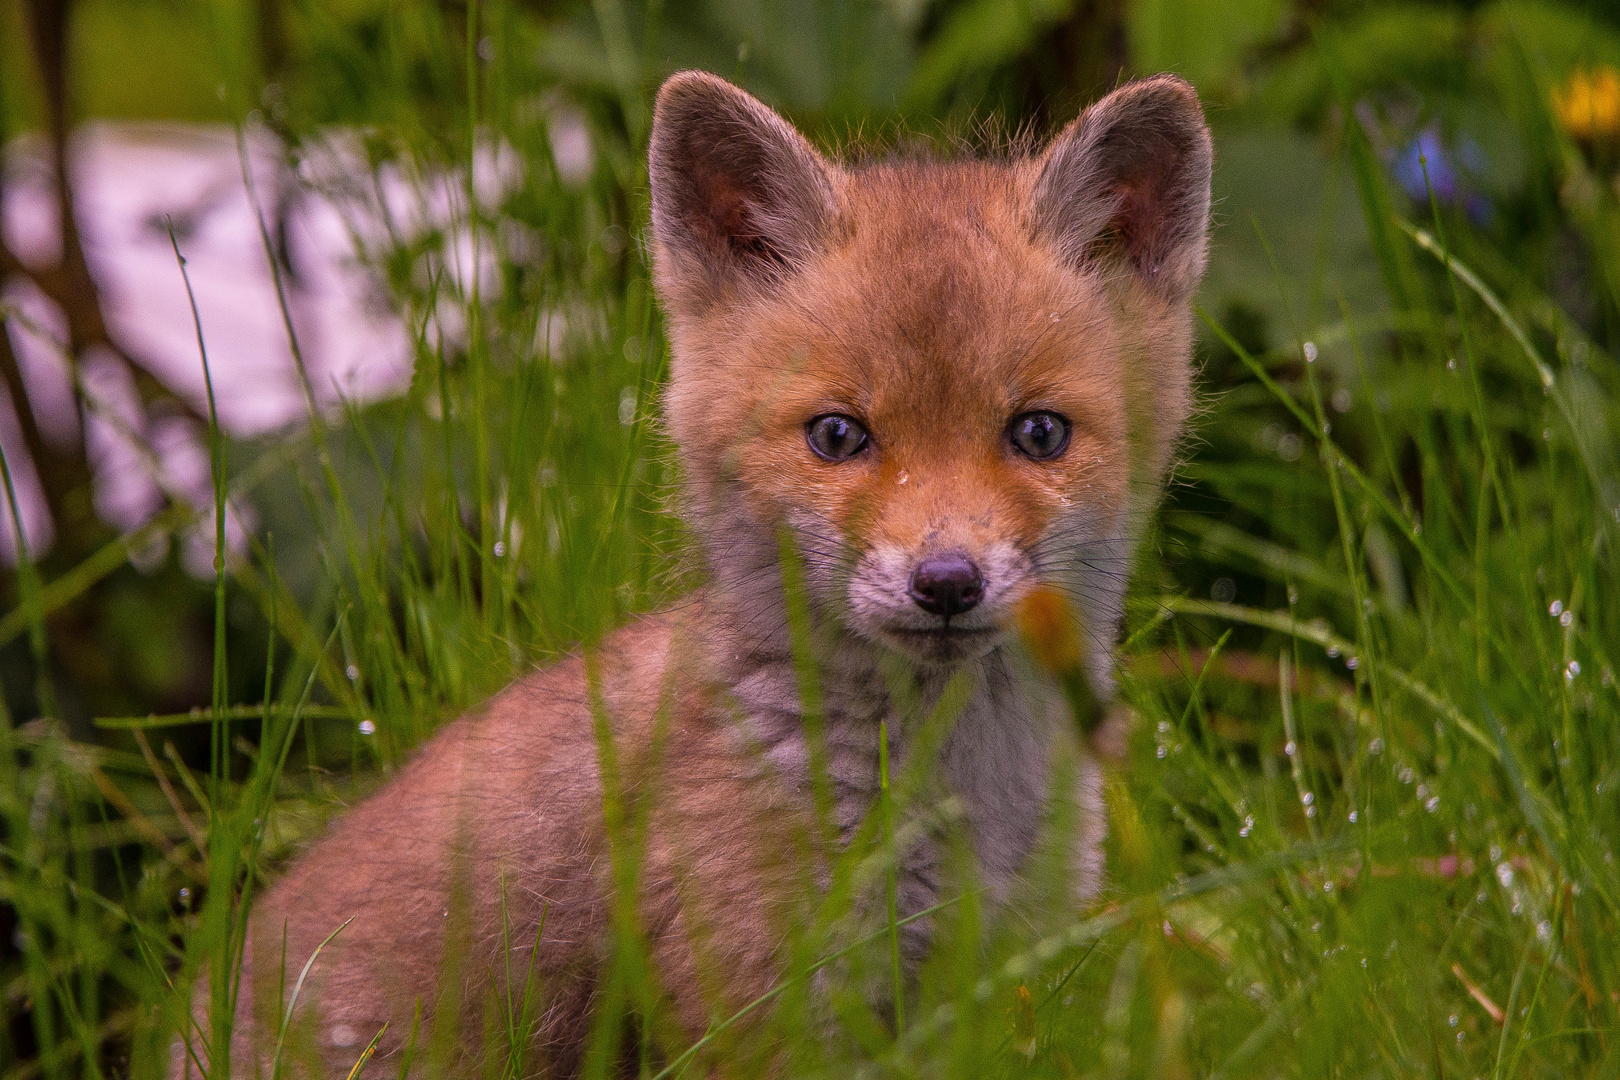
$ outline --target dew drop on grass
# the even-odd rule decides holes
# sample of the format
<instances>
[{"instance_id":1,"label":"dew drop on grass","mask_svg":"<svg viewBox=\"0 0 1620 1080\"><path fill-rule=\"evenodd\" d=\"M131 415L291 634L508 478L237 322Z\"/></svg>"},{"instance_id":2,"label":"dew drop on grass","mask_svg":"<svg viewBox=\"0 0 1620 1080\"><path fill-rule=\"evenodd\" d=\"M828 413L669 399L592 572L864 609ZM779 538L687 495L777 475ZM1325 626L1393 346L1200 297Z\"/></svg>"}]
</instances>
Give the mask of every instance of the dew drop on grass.
<instances>
[{"instance_id":1,"label":"dew drop on grass","mask_svg":"<svg viewBox=\"0 0 1620 1080\"><path fill-rule=\"evenodd\" d=\"M1514 881L1514 872L1512 866L1506 861L1500 863L1496 866L1495 871L1499 883L1503 888L1507 888L1511 887Z\"/></svg>"},{"instance_id":2,"label":"dew drop on grass","mask_svg":"<svg viewBox=\"0 0 1620 1080\"><path fill-rule=\"evenodd\" d=\"M1461 1018L1456 1014L1450 1014L1447 1021L1452 1028L1458 1027Z\"/></svg>"},{"instance_id":3,"label":"dew drop on grass","mask_svg":"<svg viewBox=\"0 0 1620 1080\"><path fill-rule=\"evenodd\" d=\"M1303 346L1303 352L1304 358L1307 363L1313 363L1317 360L1318 352L1317 347L1314 342L1306 341Z\"/></svg>"},{"instance_id":4,"label":"dew drop on grass","mask_svg":"<svg viewBox=\"0 0 1620 1080\"><path fill-rule=\"evenodd\" d=\"M1544 944L1550 942L1552 935L1552 924L1548 920L1543 920L1536 926L1536 937Z\"/></svg>"},{"instance_id":5,"label":"dew drop on grass","mask_svg":"<svg viewBox=\"0 0 1620 1080\"><path fill-rule=\"evenodd\" d=\"M1562 627L1568 627L1572 625L1574 616L1571 611L1565 610L1559 617L1559 622Z\"/></svg>"},{"instance_id":6,"label":"dew drop on grass","mask_svg":"<svg viewBox=\"0 0 1620 1080\"><path fill-rule=\"evenodd\" d=\"M376 729L375 723L369 719L364 719L358 723L358 729L361 734L369 736L375 733Z\"/></svg>"},{"instance_id":7,"label":"dew drop on grass","mask_svg":"<svg viewBox=\"0 0 1620 1080\"><path fill-rule=\"evenodd\" d=\"M1358 821L1358 811L1352 809L1347 816L1349 822L1353 824Z\"/></svg>"},{"instance_id":8,"label":"dew drop on grass","mask_svg":"<svg viewBox=\"0 0 1620 1080\"><path fill-rule=\"evenodd\" d=\"M1425 803L1425 808L1428 812L1432 813L1436 812L1440 801L1438 796L1431 796Z\"/></svg>"},{"instance_id":9,"label":"dew drop on grass","mask_svg":"<svg viewBox=\"0 0 1620 1080\"><path fill-rule=\"evenodd\" d=\"M504 541L497 541L493 546L493 553L496 558L500 558L504 556L506 552L506 546Z\"/></svg>"},{"instance_id":10,"label":"dew drop on grass","mask_svg":"<svg viewBox=\"0 0 1620 1080\"><path fill-rule=\"evenodd\" d=\"M346 676L351 682L358 681L360 674L359 670L356 665L348 664L345 670Z\"/></svg>"},{"instance_id":11,"label":"dew drop on grass","mask_svg":"<svg viewBox=\"0 0 1620 1080\"><path fill-rule=\"evenodd\" d=\"M1554 600L1549 607L1549 614L1554 617L1560 616L1564 610L1564 606L1562 600Z\"/></svg>"},{"instance_id":12,"label":"dew drop on grass","mask_svg":"<svg viewBox=\"0 0 1620 1080\"><path fill-rule=\"evenodd\" d=\"M1291 740L1285 743L1284 750L1285 755L1291 757L1295 755L1297 751L1297 746L1295 742Z\"/></svg>"},{"instance_id":13,"label":"dew drop on grass","mask_svg":"<svg viewBox=\"0 0 1620 1080\"><path fill-rule=\"evenodd\" d=\"M1347 668L1352 671L1358 669L1360 661L1358 657L1352 656L1346 659L1345 663Z\"/></svg>"}]
</instances>

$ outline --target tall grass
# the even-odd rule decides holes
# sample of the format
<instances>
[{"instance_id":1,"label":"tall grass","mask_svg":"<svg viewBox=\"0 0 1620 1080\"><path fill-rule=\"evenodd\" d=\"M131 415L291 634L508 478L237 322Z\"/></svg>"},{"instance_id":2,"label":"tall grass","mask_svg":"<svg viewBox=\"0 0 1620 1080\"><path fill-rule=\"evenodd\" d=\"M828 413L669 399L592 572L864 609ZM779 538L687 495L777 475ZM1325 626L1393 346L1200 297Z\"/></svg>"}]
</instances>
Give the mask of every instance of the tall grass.
<instances>
[{"instance_id":1,"label":"tall grass","mask_svg":"<svg viewBox=\"0 0 1620 1080\"><path fill-rule=\"evenodd\" d=\"M1620 691L1615 684L1619 507L1615 363L1453 209L1406 203L1356 125L1343 143L1388 305L1290 315L1286 345L1256 350L1207 314L1206 409L1138 567L1119 664L1130 735L1109 772L1109 889L1090 910L994 906L974 888L971 859L953 852L954 889L930 915L933 949L914 986L901 979L890 857L908 815L932 799L919 754L898 771L849 850L831 859L774 991L687 1047L662 1013L633 906L622 905L586 1071L604 1076L629 1059L644 1076L692 1075L716 1057L824 1076L1620 1076ZM654 418L667 355L639 241L645 106L628 57L623 125L596 124L597 172L583 183L561 177L523 59L527 30L498 7L459 42L436 21L411 13L389 26L370 92L390 119L369 135L373 163L427 183L458 176L453 228L372 249L415 344L414 377L400 399L313 414L300 434L228 446L213 428L216 523L229 500L252 500L270 525L242 556L220 557L214 697L196 716L108 719L103 743L70 742L42 694L40 719L0 726L3 899L17 912L20 963L4 971L0 1078L164 1074L188 1014L192 979L207 974L211 998L191 1041L227 1047L246 916L267 877L332 816L387 776L433 728L519 674L678 596L697 579L667 497L676 474ZM533 977L509 972L489 1025L489 1074L524 1075ZM468 51L466 113L445 122L403 108L421 56ZM598 716L616 883L632 894L646 809L614 784L611 726ZM231 685L223 629L234 618L273 628L263 685ZM517 182L494 201L477 193L479 151L494 146L520 163ZM40 643L48 591L20 552L21 617ZM816 715L809 611L793 603L807 714ZM428 1072L444 1066L451 1036L422 1029L406 1056ZM186 730L212 725L208 774L188 765ZM357 235L375 236L379 206L350 201ZM937 739L953 718L950 691L920 731ZM286 957L288 986L311 957Z\"/></svg>"}]
</instances>

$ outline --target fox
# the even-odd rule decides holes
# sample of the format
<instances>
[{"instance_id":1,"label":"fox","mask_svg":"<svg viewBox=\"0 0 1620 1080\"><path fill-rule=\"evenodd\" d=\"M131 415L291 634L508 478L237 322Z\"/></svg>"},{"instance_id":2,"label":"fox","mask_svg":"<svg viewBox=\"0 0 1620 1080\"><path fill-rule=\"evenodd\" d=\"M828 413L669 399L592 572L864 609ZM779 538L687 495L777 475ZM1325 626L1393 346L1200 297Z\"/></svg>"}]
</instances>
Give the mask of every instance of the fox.
<instances>
[{"instance_id":1,"label":"fox","mask_svg":"<svg viewBox=\"0 0 1620 1080\"><path fill-rule=\"evenodd\" d=\"M671 354L661 416L681 469L679 502L706 573L702 589L668 611L635 620L590 649L524 677L436 734L392 780L333 824L253 906L229 1041L237 1068L262 1068L277 1045L307 1073L346 1075L368 1044L403 1073L425 1058L432 1024L466 1071L489 1034L479 995L510 1001L541 987L521 1033L545 1076L570 1077L582 1068L617 934L632 921L676 1037L690 1041L775 987L788 966L786 925L829 880L805 839L848 845L918 744L918 715L953 692L959 708L923 766L950 804L986 896L1008 903L1056 805L1072 816L1070 903L1093 903L1103 886L1105 813L1097 755L1077 736L1058 686L1019 643L1019 605L1046 589L1073 607L1091 690L1107 701L1131 561L1193 407L1193 299L1207 260L1213 146L1195 88L1172 74L1123 83L1041 145L981 156L905 154L867 159L824 153L768 106L717 75L685 70L658 90L649 146L650 256ZM921 826L895 847L893 876L902 965L913 975L927 954L928 912L945 899L947 841ZM192 1030L173 1075L197 1076L210 1062L206 984L192 994ZM643 823L631 853L614 836L637 813Z\"/></svg>"}]
</instances>

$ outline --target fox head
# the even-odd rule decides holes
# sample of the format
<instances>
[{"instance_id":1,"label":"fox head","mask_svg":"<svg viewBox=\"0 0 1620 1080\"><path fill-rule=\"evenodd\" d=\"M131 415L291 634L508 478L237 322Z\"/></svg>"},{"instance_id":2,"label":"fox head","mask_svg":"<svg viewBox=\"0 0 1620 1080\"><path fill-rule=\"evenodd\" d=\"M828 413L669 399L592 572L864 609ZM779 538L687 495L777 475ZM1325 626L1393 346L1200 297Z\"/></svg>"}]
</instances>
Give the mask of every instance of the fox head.
<instances>
[{"instance_id":1,"label":"fox head","mask_svg":"<svg viewBox=\"0 0 1620 1080\"><path fill-rule=\"evenodd\" d=\"M673 370L664 412L686 471L690 511L720 592L755 620L781 591L778 536L796 544L815 607L852 634L931 665L983 656L1005 637L1019 600L1043 583L1072 597L1098 657L1105 657L1120 618L1133 538L1153 503L1190 406L1191 297L1205 268L1212 146L1194 90L1167 75L1125 85L1089 108L1038 153L999 161L839 163L822 155L775 112L722 79L693 71L670 77L658 96L650 150L655 277L669 320Z\"/></svg>"}]
</instances>

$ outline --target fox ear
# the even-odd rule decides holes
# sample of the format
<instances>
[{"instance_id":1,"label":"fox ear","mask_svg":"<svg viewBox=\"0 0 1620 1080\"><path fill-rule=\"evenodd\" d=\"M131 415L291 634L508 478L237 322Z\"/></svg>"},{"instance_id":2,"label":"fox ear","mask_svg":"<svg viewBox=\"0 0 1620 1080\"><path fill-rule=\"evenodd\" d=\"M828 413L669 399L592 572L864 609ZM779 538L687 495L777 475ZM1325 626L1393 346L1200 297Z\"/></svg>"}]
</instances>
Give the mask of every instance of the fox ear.
<instances>
[{"instance_id":1,"label":"fox ear","mask_svg":"<svg viewBox=\"0 0 1620 1080\"><path fill-rule=\"evenodd\" d=\"M1041 158L1033 195L1037 224L1056 241L1065 258L1077 265L1093 265L1121 257L1143 283L1162 296L1183 301L1197 288L1206 263L1212 158L1211 139L1193 86L1173 75L1161 75L1124 85L1090 107L1057 136Z\"/></svg>"},{"instance_id":2,"label":"fox ear","mask_svg":"<svg viewBox=\"0 0 1620 1080\"><path fill-rule=\"evenodd\" d=\"M658 94L651 136L649 166L658 281L670 305L695 314L728 295L770 284L814 254L837 214L830 166L791 125L753 97L717 76L688 70L669 77Z\"/></svg>"}]
</instances>

